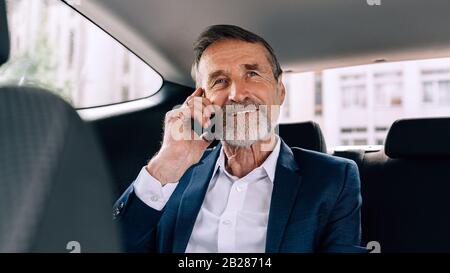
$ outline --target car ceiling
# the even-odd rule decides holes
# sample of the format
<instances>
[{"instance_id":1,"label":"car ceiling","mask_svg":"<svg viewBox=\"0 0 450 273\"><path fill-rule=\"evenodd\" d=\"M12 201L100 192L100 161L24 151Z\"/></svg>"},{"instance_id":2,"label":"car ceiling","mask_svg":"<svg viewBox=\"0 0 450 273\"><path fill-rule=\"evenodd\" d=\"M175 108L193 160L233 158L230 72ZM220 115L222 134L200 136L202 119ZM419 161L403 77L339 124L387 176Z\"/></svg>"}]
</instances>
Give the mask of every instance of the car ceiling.
<instances>
[{"instance_id":1,"label":"car ceiling","mask_svg":"<svg viewBox=\"0 0 450 273\"><path fill-rule=\"evenodd\" d=\"M366 0L283 0L274 1L262 0L135 0L90 0L80 2L74 7L126 45L153 67L167 80L187 85L192 85L190 74L193 41L206 26L214 24L235 24L255 32L265 38L273 47L285 71L315 71L330 68L371 63L381 61L393 61L450 56L450 0L381 0L381 6L369 6Z\"/></svg>"}]
</instances>

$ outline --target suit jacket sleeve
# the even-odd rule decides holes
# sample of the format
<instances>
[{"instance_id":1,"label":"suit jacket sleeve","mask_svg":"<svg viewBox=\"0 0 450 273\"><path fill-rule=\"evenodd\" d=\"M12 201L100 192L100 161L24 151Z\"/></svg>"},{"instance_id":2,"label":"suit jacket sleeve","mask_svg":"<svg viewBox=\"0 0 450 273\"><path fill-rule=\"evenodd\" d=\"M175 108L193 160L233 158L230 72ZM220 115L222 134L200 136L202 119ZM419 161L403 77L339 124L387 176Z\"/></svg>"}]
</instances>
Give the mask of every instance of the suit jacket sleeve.
<instances>
[{"instance_id":1,"label":"suit jacket sleeve","mask_svg":"<svg viewBox=\"0 0 450 273\"><path fill-rule=\"evenodd\" d=\"M156 231L159 220L164 210L159 211L150 207L147 205L137 197L134 191L133 184L131 184L114 205L113 208L113 215L115 220L119 223L121 230L122 244L125 252L156 252Z\"/></svg>"},{"instance_id":2,"label":"suit jacket sleeve","mask_svg":"<svg viewBox=\"0 0 450 273\"><path fill-rule=\"evenodd\" d=\"M360 180L357 165L352 161L346 164L344 175L343 185L329 219L322 239L321 250L323 252L367 252L367 250L360 246L361 240L361 220L360 211L362 200L360 190Z\"/></svg>"}]
</instances>

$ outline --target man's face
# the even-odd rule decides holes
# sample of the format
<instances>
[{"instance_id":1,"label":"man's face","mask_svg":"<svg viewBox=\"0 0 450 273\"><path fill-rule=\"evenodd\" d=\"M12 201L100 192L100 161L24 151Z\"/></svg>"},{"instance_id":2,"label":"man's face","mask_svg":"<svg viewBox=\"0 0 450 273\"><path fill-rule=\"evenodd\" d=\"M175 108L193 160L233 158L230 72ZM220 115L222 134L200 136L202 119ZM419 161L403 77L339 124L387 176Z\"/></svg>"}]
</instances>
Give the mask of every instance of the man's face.
<instances>
[{"instance_id":1,"label":"man's face","mask_svg":"<svg viewBox=\"0 0 450 273\"><path fill-rule=\"evenodd\" d=\"M257 118L256 125L249 116L253 114L259 117L264 116L270 120L279 114L279 106L284 102L285 89L280 78L275 79L268 57L268 52L263 45L256 43L250 43L238 40L223 40L213 44L205 50L199 62L197 74L197 85L205 90L206 97L215 105L222 107L224 114L224 131L225 141L234 146L248 146L256 141L265 137L275 124L267 124L263 119ZM233 140L227 136L231 132ZM245 135L244 139L240 136Z\"/></svg>"}]
</instances>

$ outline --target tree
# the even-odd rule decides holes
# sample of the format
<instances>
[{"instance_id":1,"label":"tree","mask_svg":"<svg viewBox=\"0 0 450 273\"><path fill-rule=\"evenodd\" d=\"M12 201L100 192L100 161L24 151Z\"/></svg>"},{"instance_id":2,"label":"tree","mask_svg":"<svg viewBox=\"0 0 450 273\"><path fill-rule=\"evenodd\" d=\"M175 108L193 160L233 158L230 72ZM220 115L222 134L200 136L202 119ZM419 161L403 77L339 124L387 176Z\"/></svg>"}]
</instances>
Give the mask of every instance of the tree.
<instances>
[{"instance_id":1,"label":"tree","mask_svg":"<svg viewBox=\"0 0 450 273\"><path fill-rule=\"evenodd\" d=\"M47 12L45 6L42 11L42 16L38 34L37 34L35 43L31 47L20 53L16 56L12 56L8 62L0 68L0 83L5 84L35 86L47 89L52 92L60 96L69 102L71 102L71 84L66 82L65 82L63 86L57 86L58 74L58 64L55 60L55 49L50 45L47 34L44 29L47 29Z\"/></svg>"}]
</instances>

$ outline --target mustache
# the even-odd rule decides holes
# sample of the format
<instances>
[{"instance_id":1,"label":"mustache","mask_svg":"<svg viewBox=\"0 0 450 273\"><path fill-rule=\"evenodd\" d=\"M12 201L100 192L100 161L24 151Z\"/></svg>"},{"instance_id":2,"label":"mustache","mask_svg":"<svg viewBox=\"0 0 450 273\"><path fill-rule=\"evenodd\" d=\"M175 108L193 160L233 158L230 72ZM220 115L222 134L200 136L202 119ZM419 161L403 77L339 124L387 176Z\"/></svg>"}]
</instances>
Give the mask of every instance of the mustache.
<instances>
[{"instance_id":1,"label":"mustache","mask_svg":"<svg viewBox=\"0 0 450 273\"><path fill-rule=\"evenodd\" d=\"M227 103L221 107L224 114L231 114L242 113L242 111L247 111L251 112L252 111L259 111L262 105L258 102L250 101L245 101L247 102L237 103L235 102Z\"/></svg>"}]
</instances>

